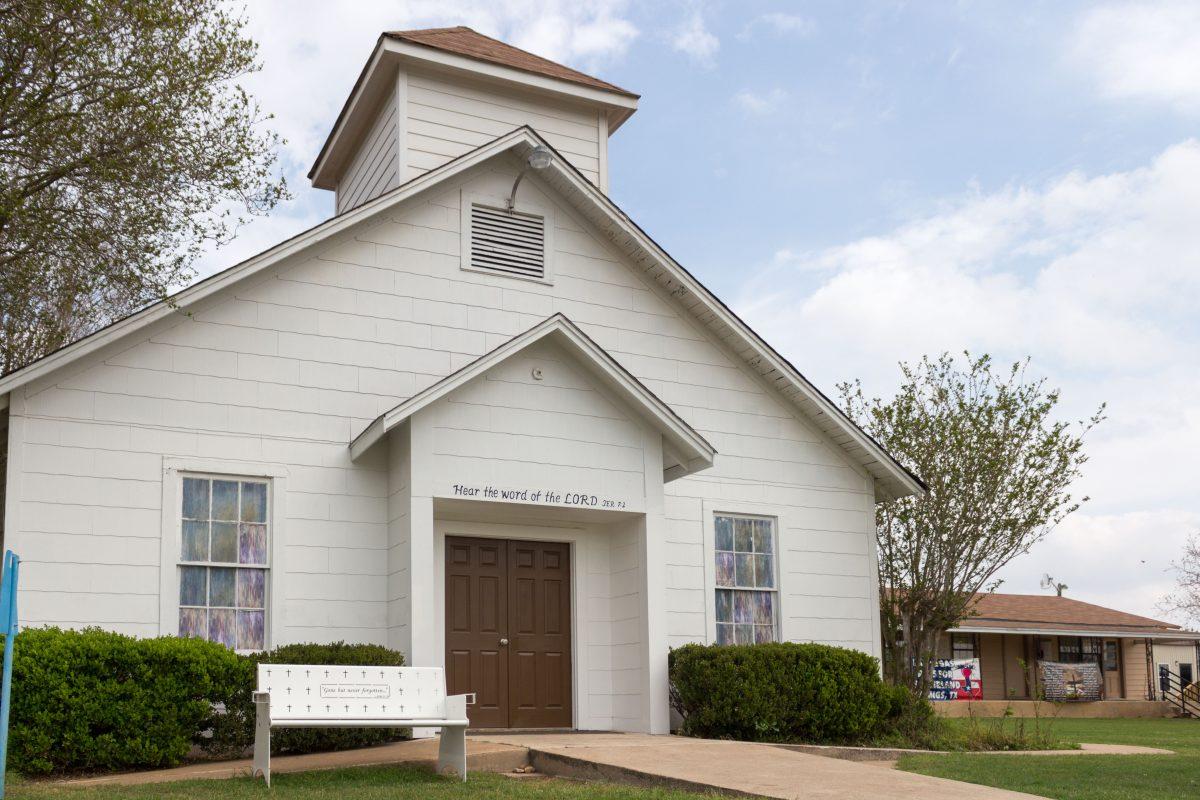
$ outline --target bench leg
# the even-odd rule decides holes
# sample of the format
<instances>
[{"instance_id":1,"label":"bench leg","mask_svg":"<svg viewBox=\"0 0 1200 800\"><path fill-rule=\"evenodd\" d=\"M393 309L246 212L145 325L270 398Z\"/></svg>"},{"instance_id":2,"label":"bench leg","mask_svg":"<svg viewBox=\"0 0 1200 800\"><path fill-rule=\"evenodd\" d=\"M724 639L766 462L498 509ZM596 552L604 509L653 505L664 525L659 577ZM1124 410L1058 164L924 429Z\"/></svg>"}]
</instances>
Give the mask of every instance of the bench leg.
<instances>
[{"instance_id":1,"label":"bench leg","mask_svg":"<svg viewBox=\"0 0 1200 800\"><path fill-rule=\"evenodd\" d=\"M269 697L255 697L256 714L254 751L251 776L253 778L262 773L267 786L270 787L270 763L271 725L269 705Z\"/></svg>"},{"instance_id":2,"label":"bench leg","mask_svg":"<svg viewBox=\"0 0 1200 800\"><path fill-rule=\"evenodd\" d=\"M439 746L438 769L438 774L446 774L451 770L465 782L467 773L465 735L466 731L464 726L447 727L442 727Z\"/></svg>"}]
</instances>

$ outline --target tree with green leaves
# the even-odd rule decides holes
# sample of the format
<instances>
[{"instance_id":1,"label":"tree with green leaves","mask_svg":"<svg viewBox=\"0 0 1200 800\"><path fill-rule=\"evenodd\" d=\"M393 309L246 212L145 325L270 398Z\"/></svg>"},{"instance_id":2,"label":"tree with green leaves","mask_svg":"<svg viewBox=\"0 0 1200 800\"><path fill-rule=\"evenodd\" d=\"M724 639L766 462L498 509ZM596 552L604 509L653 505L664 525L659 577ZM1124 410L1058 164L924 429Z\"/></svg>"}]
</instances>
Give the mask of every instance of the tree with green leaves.
<instances>
[{"instance_id":1,"label":"tree with green leaves","mask_svg":"<svg viewBox=\"0 0 1200 800\"><path fill-rule=\"evenodd\" d=\"M286 187L275 168L278 136L264 127L269 118L237 81L258 69L256 44L244 33L245 20L227 10L222 0L0 0L0 375L13 370L155 300L162 299L193 276L192 262L207 245L226 242L249 216L264 213L286 196Z\"/></svg>"},{"instance_id":2,"label":"tree with green leaves","mask_svg":"<svg viewBox=\"0 0 1200 800\"><path fill-rule=\"evenodd\" d=\"M889 451L919 474L929 487L927 496L895 499L878 504L876 512L884 665L886 677L921 694L927 693L939 636L970 615L977 593L995 591L1000 569L1027 551L1088 499L1073 497L1070 487L1086 461L1084 435L1103 419L1104 405L1088 419L1073 424L1054 419L1060 393L1027 376L1028 361L1000 369L988 356L966 357L963 367L946 353L935 360L925 357L915 365L901 364L902 383L893 400L867 399L859 381L838 386L846 412Z\"/></svg>"}]
</instances>

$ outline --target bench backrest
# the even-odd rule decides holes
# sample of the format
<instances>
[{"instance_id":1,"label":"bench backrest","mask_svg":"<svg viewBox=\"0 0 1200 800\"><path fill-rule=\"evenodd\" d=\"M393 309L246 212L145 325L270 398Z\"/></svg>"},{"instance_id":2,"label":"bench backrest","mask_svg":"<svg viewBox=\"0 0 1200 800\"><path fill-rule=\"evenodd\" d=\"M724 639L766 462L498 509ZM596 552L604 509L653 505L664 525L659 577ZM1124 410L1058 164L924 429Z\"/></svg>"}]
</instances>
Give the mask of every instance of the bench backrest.
<instances>
[{"instance_id":1,"label":"bench backrest","mask_svg":"<svg viewBox=\"0 0 1200 800\"><path fill-rule=\"evenodd\" d=\"M443 719L445 715L446 686L443 668L260 664L257 668L258 691L270 693L270 714L272 720L308 719L326 721Z\"/></svg>"}]
</instances>

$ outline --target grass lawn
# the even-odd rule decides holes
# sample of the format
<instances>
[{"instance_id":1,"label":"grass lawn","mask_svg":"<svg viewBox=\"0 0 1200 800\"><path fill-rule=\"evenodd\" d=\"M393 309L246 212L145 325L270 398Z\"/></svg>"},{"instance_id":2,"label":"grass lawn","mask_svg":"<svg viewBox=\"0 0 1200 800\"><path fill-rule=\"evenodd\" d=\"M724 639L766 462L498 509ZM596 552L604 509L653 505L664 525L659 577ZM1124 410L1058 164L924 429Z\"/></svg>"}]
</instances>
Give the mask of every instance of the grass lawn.
<instances>
[{"instance_id":1,"label":"grass lawn","mask_svg":"<svg viewBox=\"0 0 1200 800\"><path fill-rule=\"evenodd\" d=\"M1051 723L1052 736L1065 741L1143 745L1176 750L1176 756L1081 756L1016 756L992 754L912 755L901 758L898 769L1009 789L1064 800L1128 800L1200 797L1200 720L1180 719L1058 719ZM967 720L952 720L957 724L968 724Z\"/></svg>"},{"instance_id":2,"label":"grass lawn","mask_svg":"<svg viewBox=\"0 0 1200 800\"><path fill-rule=\"evenodd\" d=\"M71 798L75 800L117 800L151 798L221 800L239 800L243 798L284 798L291 800L454 800L460 798L499 800L573 800L700 800L709 796L676 791L641 789L596 783L583 783L553 779L515 779L487 772L470 773L466 783L417 768L381 766L274 775L271 790L259 779L240 778L213 780L196 780L135 786L70 787L42 782L10 781L8 796L15 799Z\"/></svg>"}]
</instances>

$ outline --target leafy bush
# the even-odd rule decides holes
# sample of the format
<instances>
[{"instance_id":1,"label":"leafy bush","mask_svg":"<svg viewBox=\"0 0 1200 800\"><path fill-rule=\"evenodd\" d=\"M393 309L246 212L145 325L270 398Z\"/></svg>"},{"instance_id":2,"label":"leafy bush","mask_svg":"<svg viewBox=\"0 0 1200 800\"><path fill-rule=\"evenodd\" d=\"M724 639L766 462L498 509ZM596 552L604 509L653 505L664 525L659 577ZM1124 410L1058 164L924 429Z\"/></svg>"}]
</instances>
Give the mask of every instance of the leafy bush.
<instances>
[{"instance_id":1,"label":"leafy bush","mask_svg":"<svg viewBox=\"0 0 1200 800\"><path fill-rule=\"evenodd\" d=\"M878 661L862 652L818 644L773 643L752 645L688 645L671 651L669 663L672 703L683 719L683 733L693 736L758 741L792 741L831 743L860 741L877 733L897 698L880 679Z\"/></svg>"},{"instance_id":2,"label":"leafy bush","mask_svg":"<svg viewBox=\"0 0 1200 800\"><path fill-rule=\"evenodd\" d=\"M253 744L255 711L252 695L255 689L257 663L273 663L334 665L404 666L404 654L378 645L337 642L330 644L300 644L284 645L267 652L242 658L246 665L246 674L243 685L230 697L225 714L216 716L210 735L202 742L203 748L212 755L237 755ZM409 733L407 729L391 728L277 728L272 731L272 752L276 754L316 752L374 745L405 738Z\"/></svg>"},{"instance_id":3,"label":"leafy bush","mask_svg":"<svg viewBox=\"0 0 1200 800\"><path fill-rule=\"evenodd\" d=\"M76 631L53 628L24 629L15 641L9 753L9 766L29 776L68 772L96 772L171 767L181 762L195 744L214 755L239 754L253 744L254 710L252 699L258 662L403 666L403 654L377 645L311 644L287 645L257 656L239 656L223 646L201 640L170 637L140 639L95 628ZM272 737L273 751L282 754L338 749L381 743L404 737L404 729L275 729Z\"/></svg>"},{"instance_id":4,"label":"leafy bush","mask_svg":"<svg viewBox=\"0 0 1200 800\"><path fill-rule=\"evenodd\" d=\"M243 686L247 674L241 659L223 646L203 641L177 638L139 639L95 628L77 631L46 628L23 630L14 643L12 706L10 721L9 766L25 774L41 774L65 771L107 771L174 766L188 753L198 733L211 725L214 704L229 701Z\"/></svg>"},{"instance_id":5,"label":"leafy bush","mask_svg":"<svg viewBox=\"0 0 1200 800\"><path fill-rule=\"evenodd\" d=\"M944 720L937 715L931 702L906 687L889 684L885 686L888 698L888 709L876 735L872 737L870 743L879 746L904 747L924 749L958 749L955 735Z\"/></svg>"}]
</instances>

